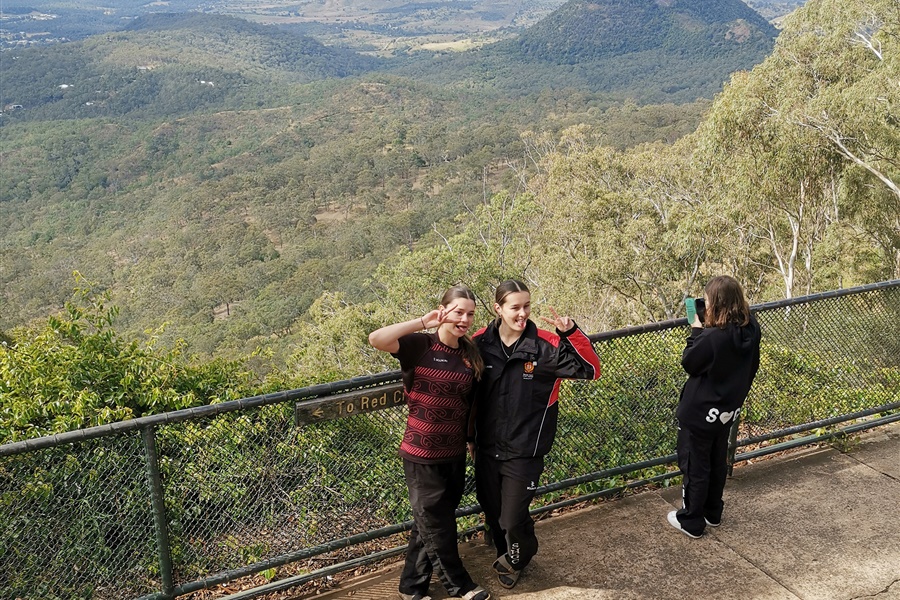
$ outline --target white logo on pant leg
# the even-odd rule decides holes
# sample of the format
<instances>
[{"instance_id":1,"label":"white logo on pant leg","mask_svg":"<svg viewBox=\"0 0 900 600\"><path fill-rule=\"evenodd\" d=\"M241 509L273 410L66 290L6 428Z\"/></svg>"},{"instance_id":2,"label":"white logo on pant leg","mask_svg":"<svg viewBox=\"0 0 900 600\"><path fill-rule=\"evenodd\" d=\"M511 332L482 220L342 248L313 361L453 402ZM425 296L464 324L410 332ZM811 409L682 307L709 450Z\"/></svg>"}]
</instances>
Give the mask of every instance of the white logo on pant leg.
<instances>
[{"instance_id":1,"label":"white logo on pant leg","mask_svg":"<svg viewBox=\"0 0 900 600\"><path fill-rule=\"evenodd\" d=\"M513 543L510 547L508 551L509 562L513 565L517 564L519 561L519 556L520 552L519 543Z\"/></svg>"},{"instance_id":2,"label":"white logo on pant leg","mask_svg":"<svg viewBox=\"0 0 900 600\"><path fill-rule=\"evenodd\" d=\"M530 482L526 487L527 490L531 491L535 491L537 488L536 482L534 481L530 481Z\"/></svg>"},{"instance_id":3,"label":"white logo on pant leg","mask_svg":"<svg viewBox=\"0 0 900 600\"><path fill-rule=\"evenodd\" d=\"M736 419L740 412L740 408L730 412L721 412L716 408L711 408L708 413L705 419L708 423L713 423L717 420L721 421L724 425L733 419Z\"/></svg>"}]
</instances>

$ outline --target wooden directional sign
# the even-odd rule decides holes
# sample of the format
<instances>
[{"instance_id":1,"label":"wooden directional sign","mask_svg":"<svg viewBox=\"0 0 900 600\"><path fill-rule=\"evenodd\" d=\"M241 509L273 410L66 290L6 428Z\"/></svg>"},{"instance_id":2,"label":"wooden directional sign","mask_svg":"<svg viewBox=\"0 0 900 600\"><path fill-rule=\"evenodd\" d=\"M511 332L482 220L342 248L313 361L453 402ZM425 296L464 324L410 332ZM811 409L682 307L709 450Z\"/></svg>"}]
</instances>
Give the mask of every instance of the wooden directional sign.
<instances>
[{"instance_id":1,"label":"wooden directional sign","mask_svg":"<svg viewBox=\"0 0 900 600\"><path fill-rule=\"evenodd\" d=\"M404 404L405 398L402 383L351 392L310 401L295 403L295 424L299 426L306 424L342 418L358 414L372 412Z\"/></svg>"}]
</instances>

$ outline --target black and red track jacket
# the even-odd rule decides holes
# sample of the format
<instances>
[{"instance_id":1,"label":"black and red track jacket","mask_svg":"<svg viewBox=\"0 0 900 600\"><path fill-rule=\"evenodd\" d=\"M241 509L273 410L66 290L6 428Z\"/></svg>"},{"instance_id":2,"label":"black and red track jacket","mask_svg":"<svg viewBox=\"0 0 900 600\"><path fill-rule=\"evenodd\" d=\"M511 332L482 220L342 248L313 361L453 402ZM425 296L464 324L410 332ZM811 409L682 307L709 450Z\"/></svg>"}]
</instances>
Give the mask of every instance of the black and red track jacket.
<instances>
[{"instance_id":1,"label":"black and red track jacket","mask_svg":"<svg viewBox=\"0 0 900 600\"><path fill-rule=\"evenodd\" d=\"M529 320L521 338L508 359L502 350L497 321L473 335L485 363L485 369L475 391L475 432L477 449L499 460L544 456L551 449L557 429L558 411L558 395L561 379L597 379L600 375L600 361L589 339L577 326L564 333L557 330L557 334L541 329Z\"/></svg>"}]
</instances>

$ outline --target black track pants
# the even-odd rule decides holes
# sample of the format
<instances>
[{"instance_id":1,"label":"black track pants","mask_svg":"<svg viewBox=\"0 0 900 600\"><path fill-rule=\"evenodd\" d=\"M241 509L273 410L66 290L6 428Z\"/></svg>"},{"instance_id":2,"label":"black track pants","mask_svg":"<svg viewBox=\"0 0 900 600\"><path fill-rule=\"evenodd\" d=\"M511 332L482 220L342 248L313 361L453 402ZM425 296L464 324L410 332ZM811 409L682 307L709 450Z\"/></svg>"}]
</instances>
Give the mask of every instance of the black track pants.
<instances>
[{"instance_id":1,"label":"black track pants","mask_svg":"<svg viewBox=\"0 0 900 600\"><path fill-rule=\"evenodd\" d=\"M538 480L544 465L543 457L502 461L494 459L484 452L476 452L475 473L478 500L484 512L486 524L492 534L498 557L506 555L509 563L516 570L522 570L538 551L538 543L534 529L534 522L529 513L529 506L535 494Z\"/></svg>"},{"instance_id":2,"label":"black track pants","mask_svg":"<svg viewBox=\"0 0 900 600\"><path fill-rule=\"evenodd\" d=\"M464 491L465 477L465 457L451 463L421 464L404 459L404 469L414 520L399 588L402 593L427 595L432 572L435 571L451 597L467 592L476 587L459 557L455 512Z\"/></svg>"},{"instance_id":3,"label":"black track pants","mask_svg":"<svg viewBox=\"0 0 900 600\"><path fill-rule=\"evenodd\" d=\"M729 430L727 427L713 435L701 435L679 425L677 441L677 454L679 467L683 475L683 508L677 511L677 517L683 528L693 534L698 535L705 530L705 520L715 523L720 522L724 505L723 495L727 474L727 454Z\"/></svg>"}]
</instances>

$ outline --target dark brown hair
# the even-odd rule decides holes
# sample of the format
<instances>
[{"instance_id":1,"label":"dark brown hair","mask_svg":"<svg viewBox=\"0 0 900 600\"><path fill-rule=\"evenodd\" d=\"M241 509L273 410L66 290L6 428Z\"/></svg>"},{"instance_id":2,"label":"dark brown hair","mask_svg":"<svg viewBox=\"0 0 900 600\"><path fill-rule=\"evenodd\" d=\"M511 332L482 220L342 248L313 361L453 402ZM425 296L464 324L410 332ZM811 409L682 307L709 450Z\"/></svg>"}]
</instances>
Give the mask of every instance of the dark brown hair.
<instances>
[{"instance_id":1,"label":"dark brown hair","mask_svg":"<svg viewBox=\"0 0 900 600\"><path fill-rule=\"evenodd\" d=\"M509 279L499 284L495 290L495 300L496 304L503 305L508 295L518 292L530 292L527 286L521 281Z\"/></svg>"},{"instance_id":2,"label":"dark brown hair","mask_svg":"<svg viewBox=\"0 0 900 600\"><path fill-rule=\"evenodd\" d=\"M475 379L480 380L482 374L484 369L484 362L476 345L468 334L459 339L460 345L466 357L471 364L475 375ZM450 307L455 299L466 299L471 300L477 304L477 300L473 292L465 285L459 284L448 289L443 296L440 303L443 307Z\"/></svg>"},{"instance_id":3,"label":"dark brown hair","mask_svg":"<svg viewBox=\"0 0 900 600\"><path fill-rule=\"evenodd\" d=\"M707 300L705 326L724 328L729 322L739 326L743 326L749 324L750 314L749 304L738 281L729 276L718 276L711 279L706 285L704 289Z\"/></svg>"}]
</instances>

